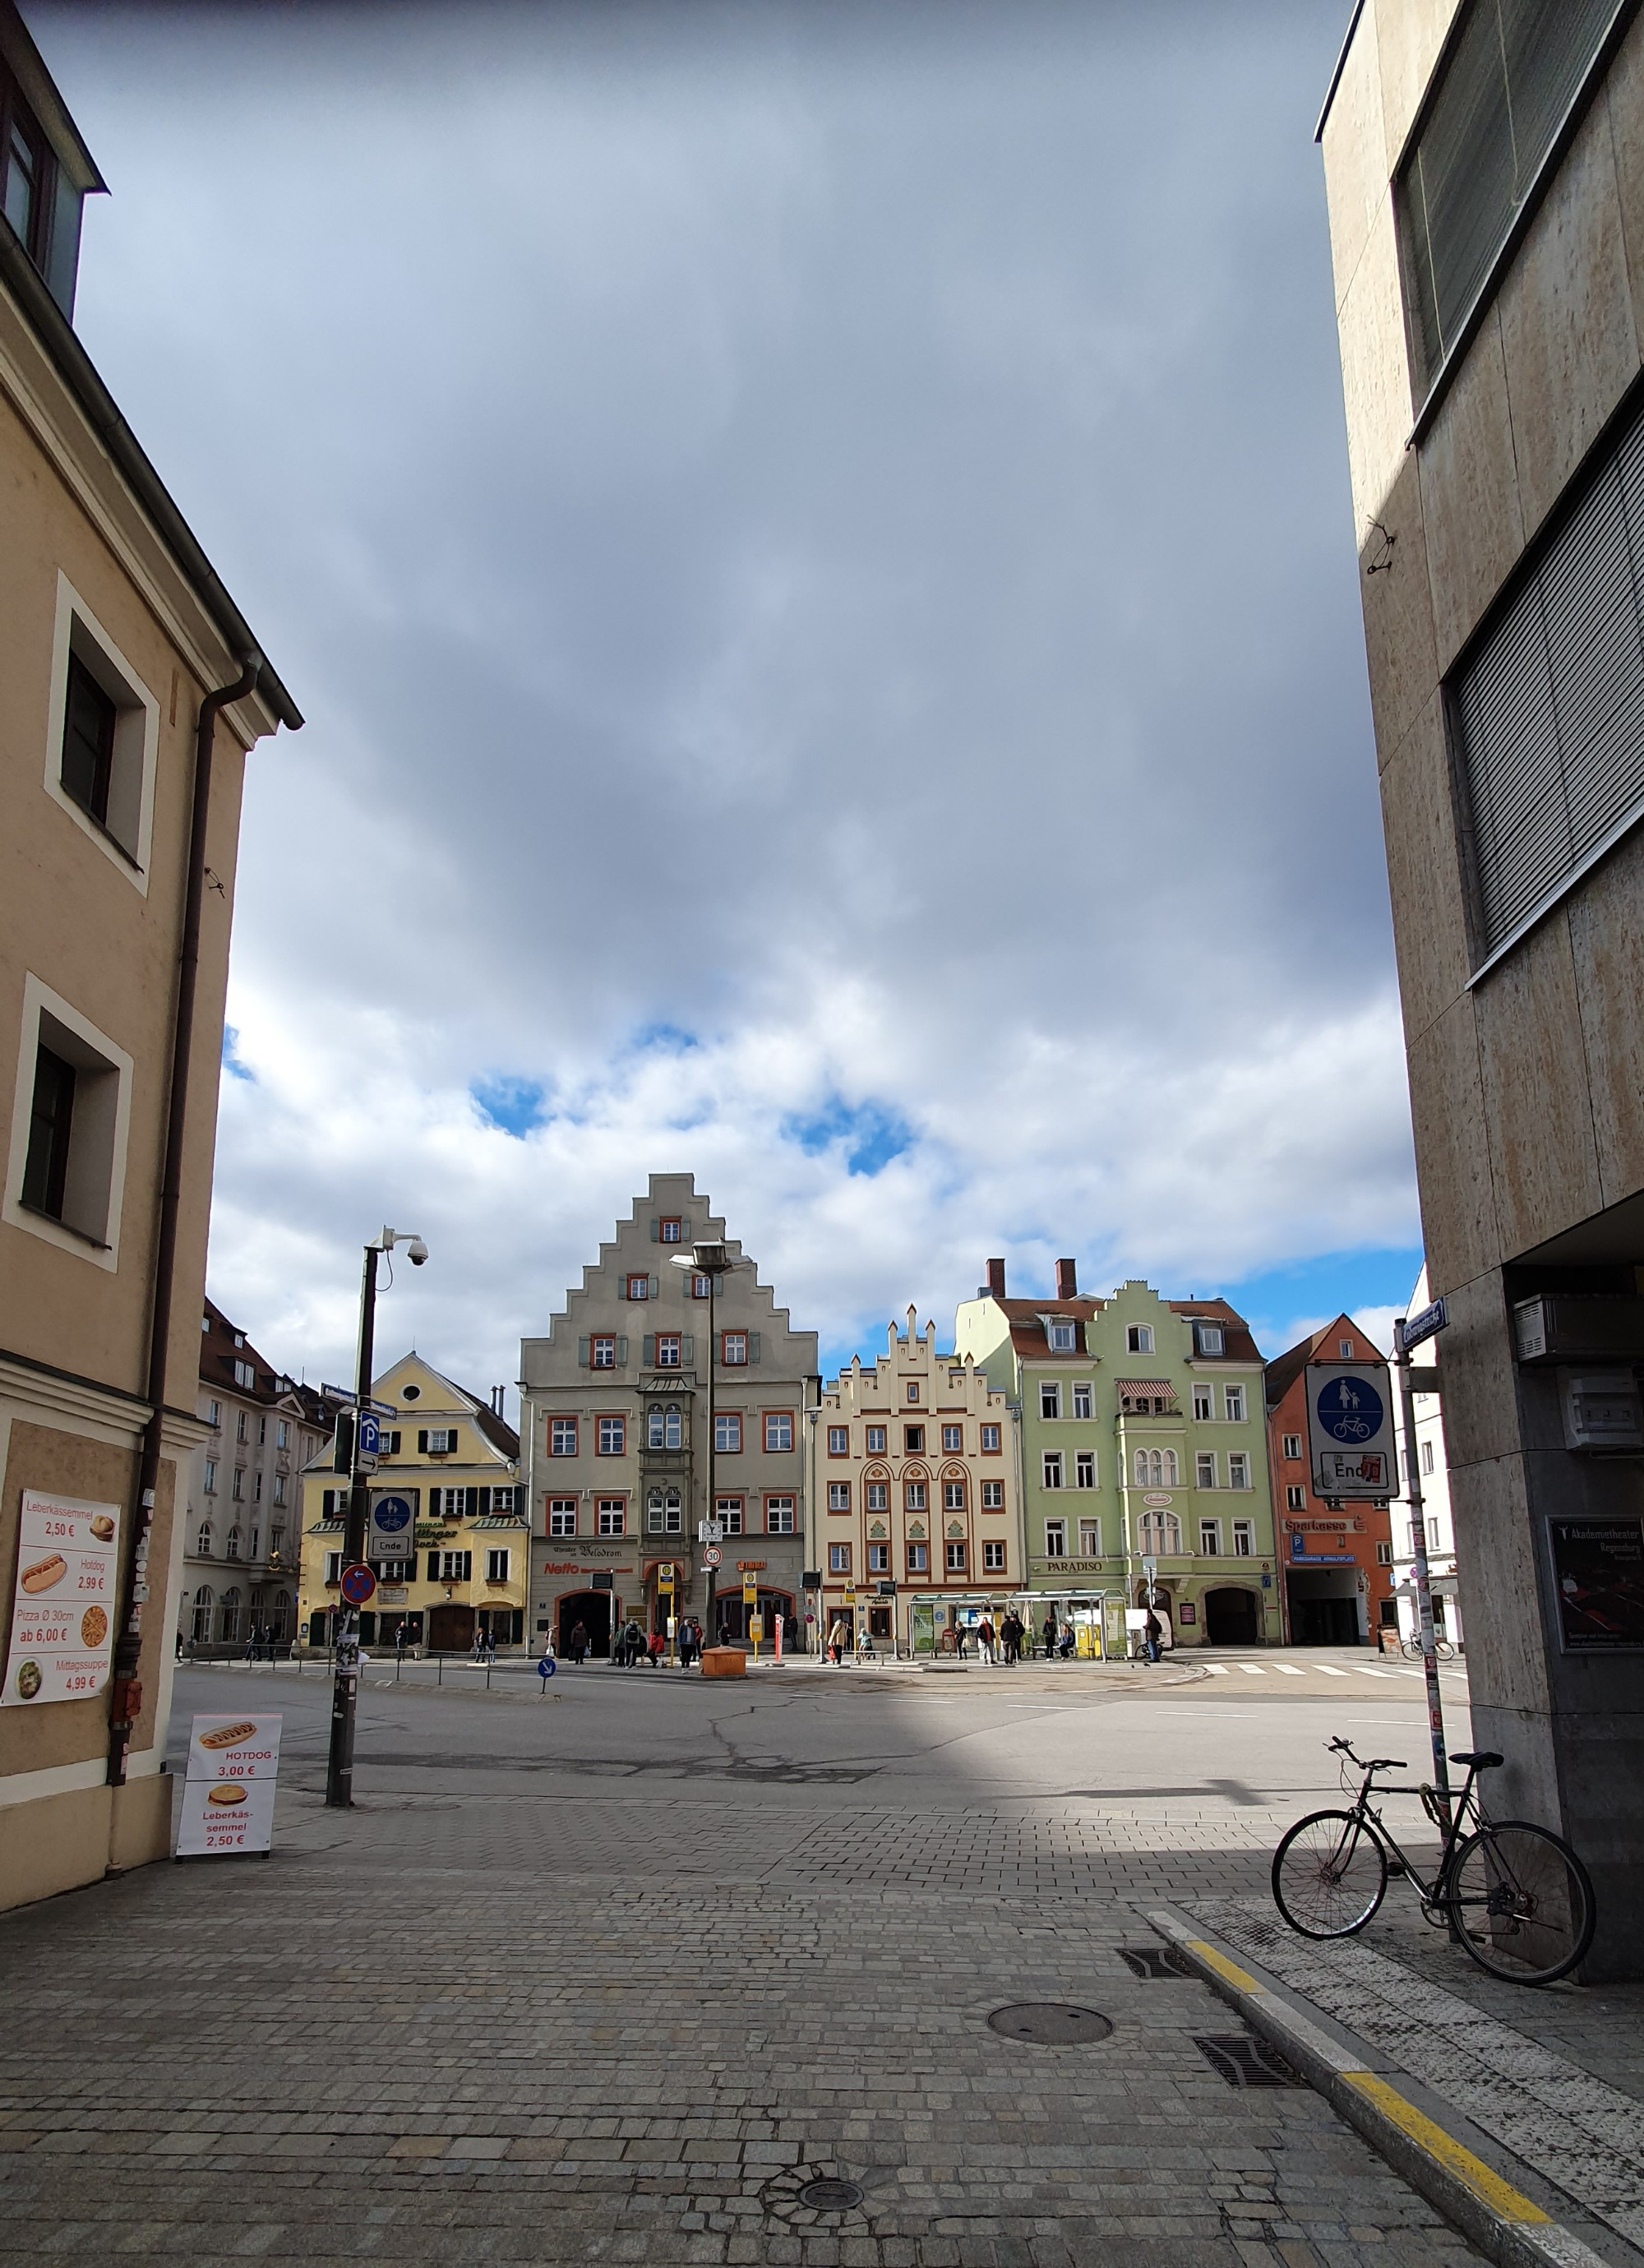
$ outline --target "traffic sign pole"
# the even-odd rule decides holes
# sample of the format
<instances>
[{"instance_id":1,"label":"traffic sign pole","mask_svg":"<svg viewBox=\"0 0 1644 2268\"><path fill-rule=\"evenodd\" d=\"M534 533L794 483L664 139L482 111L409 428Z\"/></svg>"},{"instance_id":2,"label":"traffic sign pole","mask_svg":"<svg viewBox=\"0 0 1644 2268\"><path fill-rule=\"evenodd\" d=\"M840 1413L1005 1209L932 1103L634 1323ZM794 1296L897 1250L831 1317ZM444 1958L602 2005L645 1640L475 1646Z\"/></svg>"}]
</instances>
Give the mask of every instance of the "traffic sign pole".
<instances>
[{"instance_id":1,"label":"traffic sign pole","mask_svg":"<svg viewBox=\"0 0 1644 2268\"><path fill-rule=\"evenodd\" d=\"M1450 1793L1434 1620L1422 1489L1415 1434L1414 1392L1403 1318L1394 1325L1394 1349L1403 1415L1404 1467L1412 1528L1412 1568L1434 1770L1434 1785L1447 1825L1450 1815ZM1432 1325L1421 1336L1443 1327L1442 1304L1439 1302L1440 1320L1433 1323L1431 1308L1417 1320Z\"/></svg>"},{"instance_id":2,"label":"traffic sign pole","mask_svg":"<svg viewBox=\"0 0 1644 2268\"><path fill-rule=\"evenodd\" d=\"M339 1606L335 1646L335 1663L325 1800L328 1808L351 1808L356 1708L358 1676L358 1616L351 1607ZM371 1404L378 1246L370 1243L365 1247L356 1386L358 1411L365 1412ZM360 1425L355 1423L352 1474L343 1550L345 1565L361 1561L364 1557L368 1504L368 1478L359 1455Z\"/></svg>"}]
</instances>

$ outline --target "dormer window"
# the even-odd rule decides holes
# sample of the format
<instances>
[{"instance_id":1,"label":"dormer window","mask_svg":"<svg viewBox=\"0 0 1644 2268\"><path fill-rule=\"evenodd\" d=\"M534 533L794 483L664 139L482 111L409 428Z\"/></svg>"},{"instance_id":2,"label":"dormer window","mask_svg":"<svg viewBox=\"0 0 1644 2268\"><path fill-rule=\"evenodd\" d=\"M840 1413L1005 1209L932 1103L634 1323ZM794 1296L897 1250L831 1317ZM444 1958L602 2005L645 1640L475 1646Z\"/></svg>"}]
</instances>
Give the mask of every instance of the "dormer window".
<instances>
[{"instance_id":1,"label":"dormer window","mask_svg":"<svg viewBox=\"0 0 1644 2268\"><path fill-rule=\"evenodd\" d=\"M1071 1352L1076 1350L1076 1325L1071 1319L1051 1318L1047 1324L1048 1344L1052 1351Z\"/></svg>"},{"instance_id":2,"label":"dormer window","mask_svg":"<svg viewBox=\"0 0 1644 2268\"><path fill-rule=\"evenodd\" d=\"M0 122L4 126L4 138L0 164L4 170L3 200L5 217L36 267L44 271L48 259L53 166L49 149L42 131L14 85L7 78L0 78Z\"/></svg>"},{"instance_id":3,"label":"dormer window","mask_svg":"<svg viewBox=\"0 0 1644 2268\"><path fill-rule=\"evenodd\" d=\"M95 166L66 113L57 107L48 80L41 91L55 99L45 124L4 62L0 60L0 210L66 319L72 320L83 201L87 191L103 188Z\"/></svg>"},{"instance_id":4,"label":"dormer window","mask_svg":"<svg viewBox=\"0 0 1644 2268\"><path fill-rule=\"evenodd\" d=\"M1195 1351L1198 1355L1206 1357L1221 1357L1225 1351L1225 1332L1222 1324L1197 1320L1193 1325Z\"/></svg>"}]
</instances>

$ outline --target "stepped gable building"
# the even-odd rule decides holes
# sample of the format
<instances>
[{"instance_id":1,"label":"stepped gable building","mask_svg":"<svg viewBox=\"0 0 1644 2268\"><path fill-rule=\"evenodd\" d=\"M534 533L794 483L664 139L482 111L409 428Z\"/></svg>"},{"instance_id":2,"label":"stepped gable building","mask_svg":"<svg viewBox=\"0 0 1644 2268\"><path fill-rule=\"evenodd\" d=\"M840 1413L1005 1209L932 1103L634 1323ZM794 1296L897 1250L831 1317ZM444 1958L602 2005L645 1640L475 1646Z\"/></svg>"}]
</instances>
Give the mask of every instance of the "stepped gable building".
<instances>
[{"instance_id":1,"label":"stepped gable building","mask_svg":"<svg viewBox=\"0 0 1644 2268\"><path fill-rule=\"evenodd\" d=\"M284 1650L296 1638L301 1522L300 1481L304 1469L334 1434L338 1399L276 1371L210 1299L203 1315L197 1414L210 1432L191 1457L175 1631L195 1657L240 1653L256 1638Z\"/></svg>"},{"instance_id":2,"label":"stepped gable building","mask_svg":"<svg viewBox=\"0 0 1644 2268\"><path fill-rule=\"evenodd\" d=\"M164 1772L189 1461L204 1443L196 1408L209 1209L243 769L256 741L302 718L103 383L73 327L84 213L104 183L12 1L0 0L0 1908L50 1895L169 1853L173 1782ZM229 446L225 477L243 470Z\"/></svg>"},{"instance_id":3,"label":"stepped gable building","mask_svg":"<svg viewBox=\"0 0 1644 2268\"><path fill-rule=\"evenodd\" d=\"M1154 1599L1176 1646L1278 1644L1281 1631L1262 1399L1263 1361L1244 1321L1222 1300L1165 1300L1145 1282L1131 1280L1103 1299L1078 1293L1074 1260L1058 1260L1054 1297L1007 1298L1004 1260L989 1261L987 1283L956 1312L955 1348L976 1361L1019 1411L1027 1581L1037 1620L1045 1603L1075 1624L1081 1651L1093 1647L1100 1626L1111 1650L1124 1647L1124 1611Z\"/></svg>"},{"instance_id":4,"label":"stepped gable building","mask_svg":"<svg viewBox=\"0 0 1644 2268\"><path fill-rule=\"evenodd\" d=\"M852 1646L864 1629L878 1650L927 1654L954 1644L953 1632L990 1611L995 1624L1025 1581L1015 1412L970 1358L939 1352L933 1322L921 1334L910 1306L904 1332L889 1324L886 1353L866 1366L859 1357L826 1390L810 1420L809 1564L821 1576L820 1634L842 1621Z\"/></svg>"},{"instance_id":5,"label":"stepped gable building","mask_svg":"<svg viewBox=\"0 0 1644 2268\"><path fill-rule=\"evenodd\" d=\"M648 1631L665 1627L670 1609L660 1571L675 1570L673 1613L705 1618L707 1589L697 1528L711 1511L724 1529L714 1620L738 1643L748 1632L742 1584L751 1580L769 1645L778 1613L790 1643L801 1627L806 1536L805 1419L821 1391L816 1334L797 1330L690 1174L655 1174L542 1336L521 1342L521 1428L534 1537L531 1610L534 1639L553 1635L561 1652L578 1623L603 1656L614 1628L632 1616ZM723 1239L734 1264L714 1293L714 1336L710 1340L708 1278L671 1263L696 1242ZM706 1391L712 1365L716 1410L711 1472Z\"/></svg>"},{"instance_id":6,"label":"stepped gable building","mask_svg":"<svg viewBox=\"0 0 1644 2268\"><path fill-rule=\"evenodd\" d=\"M1382 1361L1385 1354L1345 1313L1267 1365L1264 1388L1270 1468L1282 1573L1281 1596L1286 1639L1295 1645L1353 1645L1375 1642L1379 1631L1397 1631L1391 1528L1388 1507L1369 1503L1329 1504L1313 1493L1309 1441L1306 1366L1314 1360Z\"/></svg>"},{"instance_id":7,"label":"stepped gable building","mask_svg":"<svg viewBox=\"0 0 1644 2268\"><path fill-rule=\"evenodd\" d=\"M501 1416L502 1388L488 1402L455 1384L413 1351L378 1377L372 1390L381 1418L381 1447L368 1492L372 1505L397 1498L408 1516L401 1529L415 1548L390 1558L372 1557L379 1587L360 1616L360 1641L366 1647L393 1648L402 1625L408 1646L432 1653L467 1653L483 1633L501 1651L520 1651L526 1643L528 1536L518 1435ZM341 1597L349 1483L331 1470L332 1444L327 1442L303 1476L303 1545L299 1615L306 1645L322 1651L334 1633Z\"/></svg>"}]
</instances>

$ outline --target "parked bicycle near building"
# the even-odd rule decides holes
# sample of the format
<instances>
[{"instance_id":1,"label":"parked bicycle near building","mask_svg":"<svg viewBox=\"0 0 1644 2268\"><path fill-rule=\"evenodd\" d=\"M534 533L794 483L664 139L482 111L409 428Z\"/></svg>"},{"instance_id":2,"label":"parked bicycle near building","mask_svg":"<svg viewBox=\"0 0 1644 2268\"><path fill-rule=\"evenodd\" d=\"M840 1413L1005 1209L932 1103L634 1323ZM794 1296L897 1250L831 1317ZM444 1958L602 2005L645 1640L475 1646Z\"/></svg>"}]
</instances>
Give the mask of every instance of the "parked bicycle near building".
<instances>
[{"instance_id":1,"label":"parked bicycle near building","mask_svg":"<svg viewBox=\"0 0 1644 2268\"><path fill-rule=\"evenodd\" d=\"M1421 1658L1423 1650L1419 1631L1401 1640L1401 1652L1405 1659L1417 1660ZM1442 1660L1455 1659L1457 1648L1448 1638L1435 1632L1434 1651L1436 1658Z\"/></svg>"},{"instance_id":2,"label":"parked bicycle near building","mask_svg":"<svg viewBox=\"0 0 1644 2268\"><path fill-rule=\"evenodd\" d=\"M1325 1744L1338 1758L1344 1794L1352 1794L1349 1770L1363 1776L1350 1808L1316 1811L1296 1822L1283 1837L1272 1859L1272 1888L1280 1914L1291 1927L1309 1939L1337 1939L1361 1932L1380 1908L1390 1870L1412 1883L1430 1925L1450 1927L1478 1965L1497 1978L1528 1985L1547 1984L1568 1974L1585 1957L1596 1929L1596 1897L1586 1868L1574 1850L1552 1831L1527 1822L1489 1820L1478 1792L1479 1777L1504 1762L1497 1752L1459 1752L1451 1761L1467 1769L1467 1779L1449 1815L1435 1789L1376 1786L1378 1774L1406 1767L1402 1759L1359 1759L1347 1739L1337 1738ZM1426 1880L1399 1845L1373 1799L1416 1793L1441 1837L1438 1867Z\"/></svg>"}]
</instances>

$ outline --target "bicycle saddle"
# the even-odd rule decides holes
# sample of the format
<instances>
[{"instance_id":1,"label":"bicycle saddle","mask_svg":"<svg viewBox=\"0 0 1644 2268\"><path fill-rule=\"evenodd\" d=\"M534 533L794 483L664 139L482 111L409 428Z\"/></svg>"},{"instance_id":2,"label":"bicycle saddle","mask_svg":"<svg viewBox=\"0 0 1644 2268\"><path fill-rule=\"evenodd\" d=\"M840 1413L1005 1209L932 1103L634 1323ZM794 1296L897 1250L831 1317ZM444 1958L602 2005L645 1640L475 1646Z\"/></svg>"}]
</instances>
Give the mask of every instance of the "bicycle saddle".
<instances>
[{"instance_id":1,"label":"bicycle saddle","mask_svg":"<svg viewBox=\"0 0 1644 2268\"><path fill-rule=\"evenodd\" d=\"M1479 1751L1476 1752L1454 1752L1450 1760L1463 1766L1482 1771L1500 1766L1505 1762L1501 1754L1496 1752Z\"/></svg>"}]
</instances>

